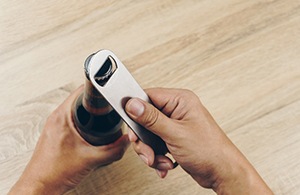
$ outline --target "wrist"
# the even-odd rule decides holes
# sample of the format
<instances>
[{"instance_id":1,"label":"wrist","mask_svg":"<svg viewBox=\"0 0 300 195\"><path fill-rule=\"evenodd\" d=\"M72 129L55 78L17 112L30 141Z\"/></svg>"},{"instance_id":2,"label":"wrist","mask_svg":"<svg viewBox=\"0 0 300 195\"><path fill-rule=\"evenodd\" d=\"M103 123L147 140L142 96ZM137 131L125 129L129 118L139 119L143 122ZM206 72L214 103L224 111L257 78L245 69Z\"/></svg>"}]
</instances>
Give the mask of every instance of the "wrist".
<instances>
[{"instance_id":1,"label":"wrist","mask_svg":"<svg viewBox=\"0 0 300 195\"><path fill-rule=\"evenodd\" d=\"M243 163L237 162L234 164L232 164L226 168L222 174L216 179L214 185L213 183L212 189L218 194L249 194L245 192L250 188L251 184L251 173L246 169L248 169Z\"/></svg>"},{"instance_id":2,"label":"wrist","mask_svg":"<svg viewBox=\"0 0 300 195\"><path fill-rule=\"evenodd\" d=\"M10 195L21 194L42 194L44 186L40 183L32 182L20 179L19 179L10 190L8 194Z\"/></svg>"},{"instance_id":3,"label":"wrist","mask_svg":"<svg viewBox=\"0 0 300 195\"><path fill-rule=\"evenodd\" d=\"M18 181L11 189L8 194L10 195L25 194L45 194L45 195L49 194L53 195L57 194L63 194L69 190L70 189L62 188L57 187L59 188L49 186L42 183L30 183L22 181Z\"/></svg>"},{"instance_id":4,"label":"wrist","mask_svg":"<svg viewBox=\"0 0 300 195\"><path fill-rule=\"evenodd\" d=\"M218 194L246 194L244 195L251 194L258 194L258 195L262 194L266 195L269 194L273 194L272 192L254 168L247 159L242 155L238 149L234 147L231 154L227 156L227 161L223 161L228 163L223 167L223 169L215 181L212 187L214 191Z\"/></svg>"},{"instance_id":5,"label":"wrist","mask_svg":"<svg viewBox=\"0 0 300 195\"><path fill-rule=\"evenodd\" d=\"M30 175L30 176L23 174L13 187L11 189L9 192L9 195L20 194L46 194L44 195L51 194L62 194L71 189L66 186L62 185L58 185L50 182L44 181L35 177L33 176L35 175Z\"/></svg>"}]
</instances>

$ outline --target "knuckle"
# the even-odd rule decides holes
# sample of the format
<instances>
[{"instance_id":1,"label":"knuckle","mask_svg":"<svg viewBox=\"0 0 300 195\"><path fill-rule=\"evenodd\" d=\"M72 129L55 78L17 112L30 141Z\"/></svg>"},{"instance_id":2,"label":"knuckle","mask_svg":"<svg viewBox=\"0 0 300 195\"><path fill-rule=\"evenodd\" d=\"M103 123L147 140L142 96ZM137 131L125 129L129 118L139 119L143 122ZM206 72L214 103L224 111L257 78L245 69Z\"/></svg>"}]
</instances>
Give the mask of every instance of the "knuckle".
<instances>
[{"instance_id":1,"label":"knuckle","mask_svg":"<svg viewBox=\"0 0 300 195\"><path fill-rule=\"evenodd\" d=\"M182 102L183 101L186 102L184 101L191 102L193 105L193 103L200 102L200 100L198 96L192 91L188 89L183 89L179 96L179 100L180 98Z\"/></svg>"},{"instance_id":2,"label":"knuckle","mask_svg":"<svg viewBox=\"0 0 300 195\"><path fill-rule=\"evenodd\" d=\"M188 89L183 89L183 92L181 93L183 97L190 98L194 98L198 96L192 91Z\"/></svg>"},{"instance_id":3,"label":"knuckle","mask_svg":"<svg viewBox=\"0 0 300 195\"><path fill-rule=\"evenodd\" d=\"M53 125L63 127L70 126L68 119L68 116L66 112L59 107L53 111L47 118L46 123L49 125Z\"/></svg>"},{"instance_id":4,"label":"knuckle","mask_svg":"<svg viewBox=\"0 0 300 195\"><path fill-rule=\"evenodd\" d=\"M60 111L57 109L55 109L47 118L47 122L53 123L58 121L60 118Z\"/></svg>"},{"instance_id":5,"label":"knuckle","mask_svg":"<svg viewBox=\"0 0 300 195\"><path fill-rule=\"evenodd\" d=\"M125 151L122 149L121 149L117 152L116 152L114 156L115 156L115 160L117 160L117 161L122 159L124 155Z\"/></svg>"},{"instance_id":6,"label":"knuckle","mask_svg":"<svg viewBox=\"0 0 300 195\"><path fill-rule=\"evenodd\" d=\"M159 116L159 112L153 108L151 108L147 114L146 114L144 118L143 123L146 126L144 127L150 128L154 126L155 126L156 122L157 123Z\"/></svg>"}]
</instances>

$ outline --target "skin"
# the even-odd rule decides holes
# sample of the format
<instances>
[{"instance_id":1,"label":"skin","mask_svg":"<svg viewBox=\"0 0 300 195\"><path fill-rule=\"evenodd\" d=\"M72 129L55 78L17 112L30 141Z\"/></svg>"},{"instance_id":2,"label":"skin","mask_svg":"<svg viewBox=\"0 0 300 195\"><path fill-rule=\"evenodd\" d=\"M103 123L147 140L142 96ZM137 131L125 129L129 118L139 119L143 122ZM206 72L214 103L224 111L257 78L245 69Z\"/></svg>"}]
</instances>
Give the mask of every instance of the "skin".
<instances>
[{"instance_id":1,"label":"skin","mask_svg":"<svg viewBox=\"0 0 300 195\"><path fill-rule=\"evenodd\" d=\"M193 92L186 90L156 88L145 90L155 106L135 98L129 100L125 107L127 114L134 120L162 138L166 143L172 156L187 173L191 175L198 184L206 188L211 188L218 194L273 194L249 162L227 137ZM114 143L103 146L93 146L83 140L74 127L71 115L72 105L76 98L82 91L82 86L69 96L49 117L42 132L32 157L21 177L8 194L62 194L75 187L86 176L96 168L121 159L128 146L130 140L136 152L147 165L154 168L162 179L167 176L168 171L174 168L172 160L165 156L155 156L151 148L141 142L130 129L128 135L124 135Z\"/></svg>"},{"instance_id":2,"label":"skin","mask_svg":"<svg viewBox=\"0 0 300 195\"><path fill-rule=\"evenodd\" d=\"M103 146L92 146L79 135L73 124L71 113L72 105L78 95L82 93L83 87L80 87L63 102L49 117L41 134L32 157L25 170L20 178L10 191L9 194L62 194L75 187L86 176L93 170L99 166L108 164L121 159L129 144L128 136L124 135L115 142L111 144Z\"/></svg>"},{"instance_id":3,"label":"skin","mask_svg":"<svg viewBox=\"0 0 300 195\"><path fill-rule=\"evenodd\" d=\"M193 177L196 182L203 187L212 189L218 194L273 194L272 192L249 162L229 139L217 124L213 118L202 104L197 96L192 92L187 90L169 89L149 89L146 91L154 106L143 101L135 98L128 101L125 108L129 116L137 122L162 138L166 143L169 150L173 157L185 171ZM173 168L172 162L169 158L161 156L155 156L151 148L139 141L134 133L129 132L129 138L132 143L135 150L147 165L156 169L158 174L162 178L166 176L167 172Z\"/></svg>"}]
</instances>

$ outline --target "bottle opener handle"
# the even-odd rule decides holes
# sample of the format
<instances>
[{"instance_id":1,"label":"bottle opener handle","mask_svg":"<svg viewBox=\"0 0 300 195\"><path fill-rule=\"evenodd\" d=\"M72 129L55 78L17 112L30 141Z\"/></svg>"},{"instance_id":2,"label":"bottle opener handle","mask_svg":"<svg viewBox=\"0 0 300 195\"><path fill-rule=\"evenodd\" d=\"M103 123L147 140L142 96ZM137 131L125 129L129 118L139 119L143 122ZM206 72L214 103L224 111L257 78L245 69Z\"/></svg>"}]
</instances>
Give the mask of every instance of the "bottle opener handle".
<instances>
[{"instance_id":1,"label":"bottle opener handle","mask_svg":"<svg viewBox=\"0 0 300 195\"><path fill-rule=\"evenodd\" d=\"M115 54L108 50L100 50L91 57L89 64L89 68L88 72L90 80L94 86L103 96L121 117L127 125L131 128L141 141L150 146L154 151L155 155L165 155L168 151L165 142L158 136L143 127L131 119L126 113L124 108L126 103L129 99L134 97L139 98L147 102L151 103L150 99L119 59L115 55ZM99 84L99 80L97 83L97 74L105 63L108 61L106 60L111 60L113 70L111 75L103 82Z\"/></svg>"}]
</instances>

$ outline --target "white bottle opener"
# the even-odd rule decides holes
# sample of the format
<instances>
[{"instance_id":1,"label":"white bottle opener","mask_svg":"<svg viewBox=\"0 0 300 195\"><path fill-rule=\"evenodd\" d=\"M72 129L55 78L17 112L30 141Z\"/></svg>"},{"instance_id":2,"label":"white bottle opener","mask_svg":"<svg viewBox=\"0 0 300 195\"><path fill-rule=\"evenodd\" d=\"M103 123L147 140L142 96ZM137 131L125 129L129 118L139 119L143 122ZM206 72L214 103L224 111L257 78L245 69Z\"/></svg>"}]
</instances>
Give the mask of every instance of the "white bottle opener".
<instances>
[{"instance_id":1,"label":"white bottle opener","mask_svg":"<svg viewBox=\"0 0 300 195\"><path fill-rule=\"evenodd\" d=\"M167 154L168 150L164 141L159 137L143 127L131 119L126 113L124 109L126 102L131 98L136 97L148 102L151 103L150 99L126 68L122 63L115 55L115 54L108 50L100 50L92 56L89 62L89 68L88 72L90 80L94 86L102 95L109 103L113 108L121 117L129 127L133 130L140 140L151 147L154 151L156 155L162 155ZM109 70L111 74L103 81L99 82L97 79L97 75L102 67L107 62L112 64L111 69Z\"/></svg>"}]
</instances>

